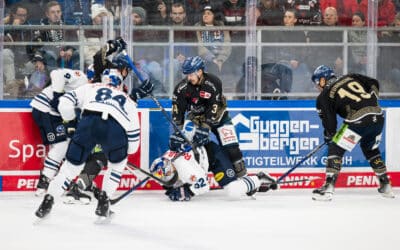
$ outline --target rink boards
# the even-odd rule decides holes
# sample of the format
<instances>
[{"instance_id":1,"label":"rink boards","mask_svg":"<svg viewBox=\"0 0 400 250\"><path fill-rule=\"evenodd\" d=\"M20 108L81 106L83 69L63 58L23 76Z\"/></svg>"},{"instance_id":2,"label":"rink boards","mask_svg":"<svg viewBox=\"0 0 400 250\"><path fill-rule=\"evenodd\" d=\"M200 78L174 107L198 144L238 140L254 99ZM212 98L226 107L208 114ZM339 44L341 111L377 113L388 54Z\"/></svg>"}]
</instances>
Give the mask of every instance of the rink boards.
<instances>
[{"instance_id":1,"label":"rink boards","mask_svg":"<svg viewBox=\"0 0 400 250\"><path fill-rule=\"evenodd\" d=\"M250 175L264 169L277 177L297 164L300 160L317 146L323 142L322 132L323 128L314 107L315 101L231 101L228 105L246 163ZM32 119L28 101L0 101L0 126L1 130L0 141L0 191L34 191L47 149L41 142L38 130ZM129 157L130 161L146 169L152 161L168 149L168 138L172 130L172 126L153 102L149 100L140 100L139 105L142 132L140 151ZM387 165L393 185L400 186L400 151L398 129L400 118L400 101L380 101L385 111L386 121L380 148ZM360 149L356 147L352 152L347 152L343 160L343 168L336 187L373 187L378 183ZM326 160L326 147L305 161L284 180L303 180L312 177L321 177L314 181L304 181L283 185L282 188L311 188L322 185L324 174L324 164ZM123 177L119 189L126 190L140 182L140 177L127 172ZM157 183L150 181L142 189L161 189ZM161 103L169 113L171 105L170 101L162 99ZM210 173L210 182L214 188L218 186ZM100 184L102 176L95 180Z\"/></svg>"}]
</instances>

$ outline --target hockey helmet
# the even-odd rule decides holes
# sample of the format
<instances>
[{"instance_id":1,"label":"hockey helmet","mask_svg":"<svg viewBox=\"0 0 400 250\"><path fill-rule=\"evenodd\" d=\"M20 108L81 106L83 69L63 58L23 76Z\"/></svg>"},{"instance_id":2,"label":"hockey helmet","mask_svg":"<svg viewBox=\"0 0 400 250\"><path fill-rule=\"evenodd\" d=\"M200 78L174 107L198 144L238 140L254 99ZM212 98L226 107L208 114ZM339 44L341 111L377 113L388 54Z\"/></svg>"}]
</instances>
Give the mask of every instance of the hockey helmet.
<instances>
[{"instance_id":1,"label":"hockey helmet","mask_svg":"<svg viewBox=\"0 0 400 250\"><path fill-rule=\"evenodd\" d=\"M149 170L155 176L172 185L173 184L177 181L178 176L175 168L173 165L171 160L162 157L158 157L160 158L155 159L152 163Z\"/></svg>"},{"instance_id":2,"label":"hockey helmet","mask_svg":"<svg viewBox=\"0 0 400 250\"><path fill-rule=\"evenodd\" d=\"M321 79L324 78L326 82L327 81L331 78L336 76L333 70L329 67L325 65L321 65L317 67L314 72L311 79L313 83L317 86L321 85L320 84Z\"/></svg>"},{"instance_id":3,"label":"hockey helmet","mask_svg":"<svg viewBox=\"0 0 400 250\"><path fill-rule=\"evenodd\" d=\"M199 56L195 56L193 57L189 57L185 59L182 65L182 68L183 74L190 74L200 69L204 70L204 63L203 59Z\"/></svg>"},{"instance_id":4,"label":"hockey helmet","mask_svg":"<svg viewBox=\"0 0 400 250\"><path fill-rule=\"evenodd\" d=\"M123 78L119 70L115 69L105 69L102 75L102 83L110 84L111 85L115 87L117 87L122 83L123 79Z\"/></svg>"}]
</instances>

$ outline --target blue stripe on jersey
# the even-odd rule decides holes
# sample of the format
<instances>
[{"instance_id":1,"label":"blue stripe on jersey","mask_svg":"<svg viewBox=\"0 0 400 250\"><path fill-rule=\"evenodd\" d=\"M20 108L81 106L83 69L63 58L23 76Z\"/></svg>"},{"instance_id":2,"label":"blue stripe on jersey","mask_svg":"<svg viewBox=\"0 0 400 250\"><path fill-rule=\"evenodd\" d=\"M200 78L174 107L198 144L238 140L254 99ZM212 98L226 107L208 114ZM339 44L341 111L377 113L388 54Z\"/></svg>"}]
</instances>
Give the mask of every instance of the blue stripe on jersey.
<instances>
[{"instance_id":1,"label":"blue stripe on jersey","mask_svg":"<svg viewBox=\"0 0 400 250\"><path fill-rule=\"evenodd\" d=\"M140 137L140 129L138 129L131 131L127 131L128 142L129 141L139 141Z\"/></svg>"},{"instance_id":2,"label":"blue stripe on jersey","mask_svg":"<svg viewBox=\"0 0 400 250\"><path fill-rule=\"evenodd\" d=\"M50 107L49 102L49 98L45 95L42 93L34 97L34 101L35 100L40 103L48 107Z\"/></svg>"},{"instance_id":3,"label":"blue stripe on jersey","mask_svg":"<svg viewBox=\"0 0 400 250\"><path fill-rule=\"evenodd\" d=\"M121 174L115 173L116 172L111 172L110 179L115 182L118 183L119 183L121 178Z\"/></svg>"},{"instance_id":4,"label":"blue stripe on jersey","mask_svg":"<svg viewBox=\"0 0 400 250\"><path fill-rule=\"evenodd\" d=\"M249 192L255 189L255 184L252 179L251 179L246 176L242 178L243 180L246 184L248 188L248 192Z\"/></svg>"},{"instance_id":5,"label":"blue stripe on jersey","mask_svg":"<svg viewBox=\"0 0 400 250\"><path fill-rule=\"evenodd\" d=\"M76 92L71 91L73 92L69 92L65 94L64 94L63 98L64 97L71 101L75 106L77 102L77 99L75 93Z\"/></svg>"},{"instance_id":6,"label":"blue stripe on jersey","mask_svg":"<svg viewBox=\"0 0 400 250\"><path fill-rule=\"evenodd\" d=\"M50 169L57 170L59 169L60 165L60 163L56 161L49 158L46 158L44 164L44 166Z\"/></svg>"}]
</instances>

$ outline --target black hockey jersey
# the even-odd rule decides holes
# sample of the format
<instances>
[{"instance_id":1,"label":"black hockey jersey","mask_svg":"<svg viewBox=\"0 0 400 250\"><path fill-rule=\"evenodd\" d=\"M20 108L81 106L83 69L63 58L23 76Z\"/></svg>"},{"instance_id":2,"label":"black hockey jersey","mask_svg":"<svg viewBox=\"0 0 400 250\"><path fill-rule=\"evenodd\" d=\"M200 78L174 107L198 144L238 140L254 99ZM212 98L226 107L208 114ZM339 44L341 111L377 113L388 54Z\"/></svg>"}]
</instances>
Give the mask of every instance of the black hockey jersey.
<instances>
[{"instance_id":1,"label":"black hockey jersey","mask_svg":"<svg viewBox=\"0 0 400 250\"><path fill-rule=\"evenodd\" d=\"M332 82L329 82L317 98L316 108L321 119L325 130L324 134L328 136L332 136L336 133L337 121L336 114L345 119L345 123L356 125L365 126L374 122L374 119L383 119L383 113L378 103L379 87L379 82L375 79L359 74L348 74Z\"/></svg>"},{"instance_id":2,"label":"black hockey jersey","mask_svg":"<svg viewBox=\"0 0 400 250\"><path fill-rule=\"evenodd\" d=\"M204 122L211 127L219 123L226 109L226 100L222 93L222 84L219 78L209 73L204 73L203 78L200 85L193 85L185 78L175 87L172 100L172 116L175 123L179 126L183 125L186 112L190 113L191 120L195 117L201 121L199 122Z\"/></svg>"}]
</instances>

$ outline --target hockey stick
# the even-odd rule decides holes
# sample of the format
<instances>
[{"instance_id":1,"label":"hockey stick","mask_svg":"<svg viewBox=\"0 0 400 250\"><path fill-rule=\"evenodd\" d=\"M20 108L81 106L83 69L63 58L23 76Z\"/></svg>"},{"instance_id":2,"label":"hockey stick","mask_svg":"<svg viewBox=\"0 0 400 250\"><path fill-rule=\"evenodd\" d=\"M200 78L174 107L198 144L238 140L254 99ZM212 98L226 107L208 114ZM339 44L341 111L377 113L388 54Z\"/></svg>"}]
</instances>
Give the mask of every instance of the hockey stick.
<instances>
[{"instance_id":1,"label":"hockey stick","mask_svg":"<svg viewBox=\"0 0 400 250\"><path fill-rule=\"evenodd\" d=\"M195 154L195 155L197 159L198 154L199 154L195 147L192 143L184 134L179 128L176 124L171 118L159 101L151 92L149 95L153 101L154 101L165 117L168 121L173 127L175 132L178 132L180 135L185 141L187 143L191 146ZM129 63L132 69L140 81L140 82L144 82L144 80L142 76L135 65L133 61L128 54L126 50L122 50L121 52Z\"/></svg>"},{"instance_id":2,"label":"hockey stick","mask_svg":"<svg viewBox=\"0 0 400 250\"><path fill-rule=\"evenodd\" d=\"M129 162L127 164L128 170L130 169L137 170L144 174L150 178L154 179L155 180L161 184L168 187L172 186L170 182L165 181L158 177L144 170L133 164Z\"/></svg>"},{"instance_id":3,"label":"hockey stick","mask_svg":"<svg viewBox=\"0 0 400 250\"><path fill-rule=\"evenodd\" d=\"M298 167L306 160L316 153L317 152L324 146L329 142L325 142L319 145L310 152L300 161L294 166L291 168L286 172L280 176L277 180L277 184L282 183L282 180L292 172Z\"/></svg>"},{"instance_id":4,"label":"hockey stick","mask_svg":"<svg viewBox=\"0 0 400 250\"><path fill-rule=\"evenodd\" d=\"M142 185L149 180L150 177L147 177L141 181L133 187L128 190L118 197L114 199L110 199L110 204L113 205L117 203L121 200L127 196Z\"/></svg>"}]
</instances>

